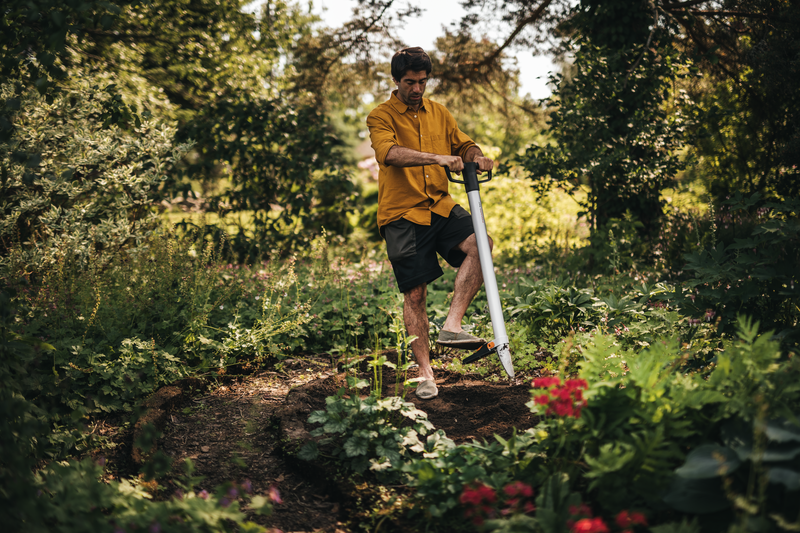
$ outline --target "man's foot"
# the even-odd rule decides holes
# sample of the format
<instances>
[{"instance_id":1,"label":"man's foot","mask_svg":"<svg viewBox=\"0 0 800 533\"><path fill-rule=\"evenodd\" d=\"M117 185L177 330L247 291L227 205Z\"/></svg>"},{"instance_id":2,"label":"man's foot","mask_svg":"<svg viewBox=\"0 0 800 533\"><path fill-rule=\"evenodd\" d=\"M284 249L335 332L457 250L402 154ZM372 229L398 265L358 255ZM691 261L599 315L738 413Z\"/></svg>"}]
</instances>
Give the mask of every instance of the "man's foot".
<instances>
[{"instance_id":1,"label":"man's foot","mask_svg":"<svg viewBox=\"0 0 800 533\"><path fill-rule=\"evenodd\" d=\"M464 349L468 350L472 349L476 349L486 344L486 340L473 336L463 331L457 333L444 330L441 330L438 337L437 344L448 347L459 349Z\"/></svg>"},{"instance_id":2,"label":"man's foot","mask_svg":"<svg viewBox=\"0 0 800 533\"><path fill-rule=\"evenodd\" d=\"M438 396L438 389L436 385L434 380L425 380L420 382L415 392L417 397L423 400L429 400L434 398Z\"/></svg>"}]
</instances>

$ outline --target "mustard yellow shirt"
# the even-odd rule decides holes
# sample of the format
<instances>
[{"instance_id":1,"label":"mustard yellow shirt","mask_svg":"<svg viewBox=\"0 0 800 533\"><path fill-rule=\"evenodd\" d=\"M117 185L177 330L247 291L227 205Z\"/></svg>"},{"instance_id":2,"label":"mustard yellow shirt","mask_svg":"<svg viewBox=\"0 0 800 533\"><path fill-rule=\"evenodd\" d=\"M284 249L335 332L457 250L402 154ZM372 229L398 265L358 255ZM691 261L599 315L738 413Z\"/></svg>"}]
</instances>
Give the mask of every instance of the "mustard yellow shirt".
<instances>
[{"instance_id":1,"label":"mustard yellow shirt","mask_svg":"<svg viewBox=\"0 0 800 533\"><path fill-rule=\"evenodd\" d=\"M441 155L457 155L464 158L468 149L475 144L468 136L459 130L455 120L445 107L424 97L418 112L400 101L395 90L389 100L379 105L369 114L367 121L372 145L379 168L378 223L379 227L403 218L420 225L431 225L431 212L447 218L455 204L448 191L448 182L444 168L438 165L430 165L414 167L396 167L384 164L390 148L395 145L419 151Z\"/></svg>"}]
</instances>

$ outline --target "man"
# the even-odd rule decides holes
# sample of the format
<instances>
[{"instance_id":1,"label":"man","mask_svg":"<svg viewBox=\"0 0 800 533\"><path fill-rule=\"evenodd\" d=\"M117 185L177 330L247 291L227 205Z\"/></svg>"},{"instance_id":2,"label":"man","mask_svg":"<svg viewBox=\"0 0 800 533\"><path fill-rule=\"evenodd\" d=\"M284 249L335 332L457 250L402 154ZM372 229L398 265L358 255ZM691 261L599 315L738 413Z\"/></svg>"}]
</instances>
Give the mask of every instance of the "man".
<instances>
[{"instance_id":1,"label":"man","mask_svg":"<svg viewBox=\"0 0 800 533\"><path fill-rule=\"evenodd\" d=\"M470 215L449 196L445 165L452 172L461 172L465 162L476 162L480 171L492 170L493 163L470 138L459 130L454 119L445 107L422 97L432 68L430 59L421 47L400 50L392 57L391 72L397 88L388 100L374 109L366 119L379 168L378 224L387 246L387 250L400 290L404 295L404 321L408 334L417 338L411 344L422 379L415 393L422 399L432 399L438 395L430 360L428 337L429 327L426 308L427 284L443 275L436 256L437 252L452 266L458 269L451 306L437 343L441 345L473 350L486 342L462 331L461 322L468 306L483 282L477 246Z\"/></svg>"}]
</instances>

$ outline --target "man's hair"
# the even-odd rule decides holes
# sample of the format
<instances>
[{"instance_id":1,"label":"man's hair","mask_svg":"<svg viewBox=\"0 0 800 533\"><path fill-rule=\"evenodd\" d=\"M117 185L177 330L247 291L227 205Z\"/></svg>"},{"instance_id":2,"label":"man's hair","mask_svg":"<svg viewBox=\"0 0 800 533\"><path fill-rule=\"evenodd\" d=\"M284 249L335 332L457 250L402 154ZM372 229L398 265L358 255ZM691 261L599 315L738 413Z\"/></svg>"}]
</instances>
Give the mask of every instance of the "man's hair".
<instances>
[{"instance_id":1,"label":"man's hair","mask_svg":"<svg viewBox=\"0 0 800 533\"><path fill-rule=\"evenodd\" d=\"M421 47L412 47L403 49L394 54L391 63L391 73L393 78L399 82L407 71L420 71L424 70L429 75L432 69L432 64L430 58Z\"/></svg>"}]
</instances>

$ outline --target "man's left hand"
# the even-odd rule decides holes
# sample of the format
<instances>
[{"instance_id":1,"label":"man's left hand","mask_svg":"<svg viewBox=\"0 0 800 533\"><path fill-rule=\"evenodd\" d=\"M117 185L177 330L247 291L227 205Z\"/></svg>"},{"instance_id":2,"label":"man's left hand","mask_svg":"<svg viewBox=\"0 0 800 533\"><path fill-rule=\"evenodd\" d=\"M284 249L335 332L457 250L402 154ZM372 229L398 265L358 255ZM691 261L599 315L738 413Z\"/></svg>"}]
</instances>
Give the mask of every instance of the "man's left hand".
<instances>
[{"instance_id":1,"label":"man's left hand","mask_svg":"<svg viewBox=\"0 0 800 533\"><path fill-rule=\"evenodd\" d=\"M474 162L477 163L479 171L488 171L493 169L493 165L494 163L492 159L482 156L474 158Z\"/></svg>"}]
</instances>

